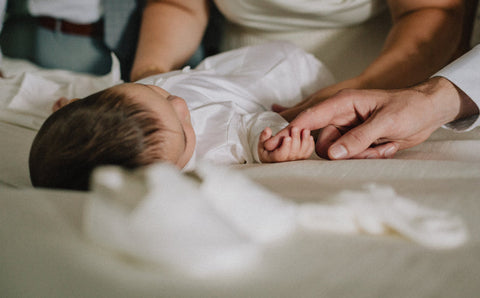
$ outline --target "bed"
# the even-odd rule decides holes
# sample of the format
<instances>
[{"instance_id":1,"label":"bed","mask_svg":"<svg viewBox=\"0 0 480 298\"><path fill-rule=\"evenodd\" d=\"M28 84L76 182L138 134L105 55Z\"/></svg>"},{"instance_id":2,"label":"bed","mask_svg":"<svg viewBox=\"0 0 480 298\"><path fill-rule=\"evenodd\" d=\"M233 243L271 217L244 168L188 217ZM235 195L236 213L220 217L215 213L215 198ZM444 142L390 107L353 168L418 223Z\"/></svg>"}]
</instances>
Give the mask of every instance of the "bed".
<instances>
[{"instance_id":1,"label":"bed","mask_svg":"<svg viewBox=\"0 0 480 298\"><path fill-rule=\"evenodd\" d=\"M45 84L44 90L30 90L44 99L58 95L81 96L119 82L118 71L99 78L62 71L44 70L26 62L6 58L2 67L11 79L1 81L2 94L0 116L0 296L7 297L478 297L480 284L480 128L462 134L441 128L422 144L398 153L393 159L332 161L317 159L284 163L236 165L229 168L225 177L235 177L289 205L321 204L339 196L372 195L364 188L369 185L387 188L411 203L452 216L460 221L465 237L449 247L428 246L420 241L413 241L398 231L387 230L376 234L359 231L346 233L339 230L294 229L272 241L255 242L258 254L253 262L241 270L220 271L212 274L192 274L170 262L145 262L124 251L110 249L102 244L102 239L92 239L85 230L86 213L91 212L92 193L33 188L29 181L27 160L29 148L38 127L47 114L51 102L40 100L35 108L12 104L12 99L22 85L40 77L58 80L56 85ZM164 241L176 240L177 235L171 233ZM188 257L178 251L176 258ZM251 199L246 191L244 199ZM71 86L72 77L76 83Z\"/></svg>"}]
</instances>

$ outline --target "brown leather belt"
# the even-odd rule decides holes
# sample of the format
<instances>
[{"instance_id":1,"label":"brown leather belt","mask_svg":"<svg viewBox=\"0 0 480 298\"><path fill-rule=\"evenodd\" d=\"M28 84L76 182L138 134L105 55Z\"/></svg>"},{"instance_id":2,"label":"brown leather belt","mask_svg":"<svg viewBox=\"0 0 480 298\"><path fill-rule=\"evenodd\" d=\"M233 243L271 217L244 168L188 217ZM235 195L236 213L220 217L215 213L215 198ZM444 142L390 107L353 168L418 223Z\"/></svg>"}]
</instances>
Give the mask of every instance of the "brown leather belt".
<instances>
[{"instance_id":1,"label":"brown leather belt","mask_svg":"<svg viewBox=\"0 0 480 298\"><path fill-rule=\"evenodd\" d=\"M89 24L77 24L66 21L61 19L57 19L49 17L37 17L37 21L39 25L45 28L49 29L53 31L58 30L61 32L68 34L79 35L93 37L103 37L103 21L101 20L97 22Z\"/></svg>"}]
</instances>

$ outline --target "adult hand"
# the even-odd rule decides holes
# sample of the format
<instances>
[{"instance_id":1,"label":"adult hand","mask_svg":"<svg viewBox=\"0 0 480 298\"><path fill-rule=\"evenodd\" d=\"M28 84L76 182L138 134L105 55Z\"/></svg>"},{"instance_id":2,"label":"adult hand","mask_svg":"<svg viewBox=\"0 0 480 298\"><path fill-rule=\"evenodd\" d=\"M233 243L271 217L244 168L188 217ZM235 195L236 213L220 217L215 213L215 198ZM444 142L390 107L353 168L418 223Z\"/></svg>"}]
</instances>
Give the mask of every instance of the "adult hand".
<instances>
[{"instance_id":1,"label":"adult hand","mask_svg":"<svg viewBox=\"0 0 480 298\"><path fill-rule=\"evenodd\" d=\"M298 115L287 128L279 132L276 136L265 142L265 148L269 150L276 147L282 138L287 135L290 128L295 127L313 130L322 129L317 140L316 149L318 156L334 159L361 158L390 158L399 150L412 147L426 140L432 132L444 124L477 113L478 109L471 99L449 81L443 78L437 77L409 89L387 90L344 90L317 105L307 109Z\"/></svg>"},{"instance_id":2,"label":"adult hand","mask_svg":"<svg viewBox=\"0 0 480 298\"><path fill-rule=\"evenodd\" d=\"M414 85L427 79L450 61L457 56L462 34L462 25L464 21L464 4L458 0L447 0L443 1L433 0L388 0L393 23L385 42L382 50L378 57L367 66L357 77L341 82L320 90L294 107L288 108L277 106L271 107L274 111L279 112L286 120L290 121L303 111L334 95L339 91L345 89L396 89ZM437 51L440 47L443 51Z\"/></svg>"},{"instance_id":3,"label":"adult hand","mask_svg":"<svg viewBox=\"0 0 480 298\"><path fill-rule=\"evenodd\" d=\"M319 103L335 94L339 91L347 88L352 89L364 87L364 83L361 77L357 77L344 81L340 82L319 90L308 97L304 100L294 106L290 107L286 107L276 104L272 105L272 110L278 113L289 122L293 120L298 114L307 109L314 106Z\"/></svg>"}]
</instances>

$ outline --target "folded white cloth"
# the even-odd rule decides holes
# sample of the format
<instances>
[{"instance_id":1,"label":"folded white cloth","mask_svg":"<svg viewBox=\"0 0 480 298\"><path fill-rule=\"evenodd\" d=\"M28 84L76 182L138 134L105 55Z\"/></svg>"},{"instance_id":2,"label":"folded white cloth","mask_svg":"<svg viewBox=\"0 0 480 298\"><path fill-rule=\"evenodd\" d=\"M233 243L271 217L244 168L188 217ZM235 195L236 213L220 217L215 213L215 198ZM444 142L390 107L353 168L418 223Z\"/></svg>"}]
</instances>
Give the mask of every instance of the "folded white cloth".
<instances>
[{"instance_id":1,"label":"folded white cloth","mask_svg":"<svg viewBox=\"0 0 480 298\"><path fill-rule=\"evenodd\" d=\"M447 213L423 207L408 199L398 196L391 187L371 185L360 191L343 191L322 203L310 203L298 204L280 197L250 180L240 173L229 168L214 166L204 162L198 165L196 173L184 174L169 164L157 164L132 172L116 167L105 167L97 169L93 176L91 195L84 212L84 230L88 237L103 246L143 261L159 265L168 265L196 276L210 276L218 274L239 273L257 263L268 243L284 239L300 228L315 231L346 233L366 233L376 235L384 235L393 232L422 245L434 248L451 248L463 244L469 237L461 219Z\"/></svg>"}]
</instances>

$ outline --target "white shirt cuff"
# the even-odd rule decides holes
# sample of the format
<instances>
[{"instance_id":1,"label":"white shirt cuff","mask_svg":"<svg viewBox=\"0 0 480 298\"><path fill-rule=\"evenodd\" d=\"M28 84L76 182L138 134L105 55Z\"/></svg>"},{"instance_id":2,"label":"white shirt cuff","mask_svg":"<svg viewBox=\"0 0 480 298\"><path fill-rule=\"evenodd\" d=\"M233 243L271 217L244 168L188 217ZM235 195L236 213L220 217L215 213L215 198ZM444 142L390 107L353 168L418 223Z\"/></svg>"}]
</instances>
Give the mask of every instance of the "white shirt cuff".
<instances>
[{"instance_id":1,"label":"white shirt cuff","mask_svg":"<svg viewBox=\"0 0 480 298\"><path fill-rule=\"evenodd\" d=\"M476 104L480 108L480 44L467 53L442 69L440 71L433 75L433 77L438 76L444 77L453 83L470 97ZM458 120L444 125L444 127L459 131L468 131L480 125L480 118L478 114L467 118Z\"/></svg>"}]
</instances>

